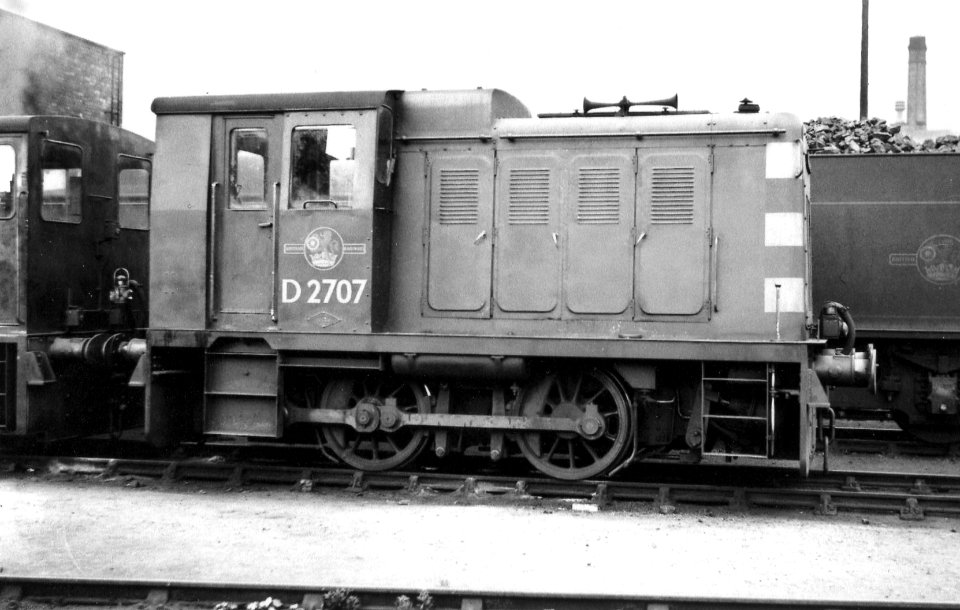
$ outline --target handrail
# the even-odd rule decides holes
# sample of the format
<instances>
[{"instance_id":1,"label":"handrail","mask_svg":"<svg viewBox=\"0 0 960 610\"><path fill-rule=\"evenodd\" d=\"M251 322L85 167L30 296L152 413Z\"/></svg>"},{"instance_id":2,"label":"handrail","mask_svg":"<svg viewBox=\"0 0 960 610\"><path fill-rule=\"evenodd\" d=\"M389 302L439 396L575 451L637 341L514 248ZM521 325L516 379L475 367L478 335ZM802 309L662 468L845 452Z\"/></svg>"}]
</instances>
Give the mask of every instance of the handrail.
<instances>
[{"instance_id":1,"label":"handrail","mask_svg":"<svg viewBox=\"0 0 960 610\"><path fill-rule=\"evenodd\" d=\"M279 181L274 183L273 204L272 243L272 254L271 281L272 285L271 296L271 306L270 311L271 319L275 324L278 320L277 312L278 308L278 291L277 284L278 266L279 262L277 245L279 240L279 214L280 192L281 184Z\"/></svg>"},{"instance_id":2,"label":"handrail","mask_svg":"<svg viewBox=\"0 0 960 610\"><path fill-rule=\"evenodd\" d=\"M736 135L766 135L777 137L785 134L787 130L780 128L762 129L726 130L715 131L705 130L648 132L588 132L578 133L574 132L568 133L509 133L499 134L500 138L508 140L527 139L595 138L600 137L626 137L640 139L651 137L706 137Z\"/></svg>"},{"instance_id":3,"label":"handrail","mask_svg":"<svg viewBox=\"0 0 960 610\"><path fill-rule=\"evenodd\" d=\"M216 219L217 221L216 208L217 202L216 195L217 189L221 186L219 182L212 182L210 186L210 197L208 218L209 226L208 267L208 287L207 285L208 296L207 300L208 306L208 317L210 321L216 320L215 283L216 247L217 247L216 234Z\"/></svg>"}]
</instances>

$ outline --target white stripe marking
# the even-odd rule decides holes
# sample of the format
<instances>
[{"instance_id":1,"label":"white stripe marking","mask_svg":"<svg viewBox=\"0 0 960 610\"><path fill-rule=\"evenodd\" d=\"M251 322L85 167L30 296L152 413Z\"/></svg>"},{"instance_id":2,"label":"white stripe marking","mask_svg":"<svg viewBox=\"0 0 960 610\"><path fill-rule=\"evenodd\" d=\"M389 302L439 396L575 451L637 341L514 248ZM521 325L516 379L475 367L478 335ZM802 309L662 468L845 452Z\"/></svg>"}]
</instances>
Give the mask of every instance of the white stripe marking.
<instances>
[{"instance_id":1,"label":"white stripe marking","mask_svg":"<svg viewBox=\"0 0 960 610\"><path fill-rule=\"evenodd\" d=\"M773 313L777 312L777 291L776 284L780 285L779 295L780 299L779 311L783 313L803 313L805 309L805 286L803 278L764 278L764 313Z\"/></svg>"},{"instance_id":2,"label":"white stripe marking","mask_svg":"<svg viewBox=\"0 0 960 610\"><path fill-rule=\"evenodd\" d=\"M802 174L800 147L798 142L777 142L766 144L766 179L797 178Z\"/></svg>"},{"instance_id":3,"label":"white stripe marking","mask_svg":"<svg viewBox=\"0 0 960 610\"><path fill-rule=\"evenodd\" d=\"M765 218L765 246L803 246L803 215L799 213L766 213Z\"/></svg>"}]
</instances>

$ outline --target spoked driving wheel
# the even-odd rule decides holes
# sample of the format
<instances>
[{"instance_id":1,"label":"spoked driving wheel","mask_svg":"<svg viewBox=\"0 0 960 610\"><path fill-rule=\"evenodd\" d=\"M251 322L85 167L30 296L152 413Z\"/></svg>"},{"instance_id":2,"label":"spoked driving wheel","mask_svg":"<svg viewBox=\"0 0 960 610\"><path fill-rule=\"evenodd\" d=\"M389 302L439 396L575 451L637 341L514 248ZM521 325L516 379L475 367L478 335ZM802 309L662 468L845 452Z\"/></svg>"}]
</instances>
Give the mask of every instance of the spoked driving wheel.
<instances>
[{"instance_id":1,"label":"spoked driving wheel","mask_svg":"<svg viewBox=\"0 0 960 610\"><path fill-rule=\"evenodd\" d=\"M546 474L559 479L576 480L600 475L617 463L628 444L631 429L629 402L623 390L611 375L600 369L581 372L552 373L528 386L522 395L521 414L526 417L561 419L576 423L574 431L544 431L523 433L518 438L520 449L533 466Z\"/></svg>"},{"instance_id":2,"label":"spoked driving wheel","mask_svg":"<svg viewBox=\"0 0 960 610\"><path fill-rule=\"evenodd\" d=\"M329 383L323 391L320 407L324 409L354 410L357 429L341 425L322 427L323 440L335 455L345 463L360 470L379 471L402 467L416 457L427 443L429 436L426 431L398 426L398 414L429 413L429 401L422 386L415 383L375 377L357 379L342 379Z\"/></svg>"}]
</instances>

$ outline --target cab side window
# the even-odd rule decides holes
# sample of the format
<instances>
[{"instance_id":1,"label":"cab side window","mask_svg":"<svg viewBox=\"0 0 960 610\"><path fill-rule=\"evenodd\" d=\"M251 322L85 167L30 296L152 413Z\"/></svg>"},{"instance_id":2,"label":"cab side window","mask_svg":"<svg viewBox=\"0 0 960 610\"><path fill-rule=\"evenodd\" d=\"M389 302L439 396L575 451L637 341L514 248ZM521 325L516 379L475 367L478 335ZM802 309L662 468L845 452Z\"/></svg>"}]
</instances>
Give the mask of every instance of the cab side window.
<instances>
[{"instance_id":1,"label":"cab side window","mask_svg":"<svg viewBox=\"0 0 960 610\"><path fill-rule=\"evenodd\" d=\"M82 149L76 145L48 140L43 142L41 151L42 191L41 217L47 221L71 223L80 223L82 218L82 198L83 194L82 175Z\"/></svg>"},{"instance_id":2,"label":"cab side window","mask_svg":"<svg viewBox=\"0 0 960 610\"><path fill-rule=\"evenodd\" d=\"M290 209L350 209L354 207L354 187L357 181L357 162L355 158L357 137L355 127L351 125L298 126L292 132Z\"/></svg>"},{"instance_id":3,"label":"cab side window","mask_svg":"<svg viewBox=\"0 0 960 610\"><path fill-rule=\"evenodd\" d=\"M10 145L0 145L0 219L4 219L12 217L15 213L17 197L16 178L16 160L14 148Z\"/></svg>"},{"instance_id":4,"label":"cab side window","mask_svg":"<svg viewBox=\"0 0 960 610\"><path fill-rule=\"evenodd\" d=\"M149 230L149 212L150 190L151 164L149 160L121 154L118 159L118 211L120 227L124 229Z\"/></svg>"},{"instance_id":5,"label":"cab side window","mask_svg":"<svg viewBox=\"0 0 960 610\"><path fill-rule=\"evenodd\" d=\"M262 210L267 208L267 197L268 187L266 175L268 159L268 142L266 129L261 128L240 128L231 130L230 143L229 189L229 208L243 210Z\"/></svg>"}]
</instances>

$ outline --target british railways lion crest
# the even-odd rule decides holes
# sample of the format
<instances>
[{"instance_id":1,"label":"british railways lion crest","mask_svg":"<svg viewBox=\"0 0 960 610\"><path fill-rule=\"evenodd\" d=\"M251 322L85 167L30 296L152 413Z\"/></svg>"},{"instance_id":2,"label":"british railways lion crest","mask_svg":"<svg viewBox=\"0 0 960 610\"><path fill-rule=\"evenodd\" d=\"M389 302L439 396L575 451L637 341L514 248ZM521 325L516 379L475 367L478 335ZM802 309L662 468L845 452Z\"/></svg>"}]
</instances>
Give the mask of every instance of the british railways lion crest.
<instances>
[{"instance_id":1,"label":"british railways lion crest","mask_svg":"<svg viewBox=\"0 0 960 610\"><path fill-rule=\"evenodd\" d=\"M335 268L342 260L345 255L365 255L367 250L365 243L344 243L343 239L339 232L329 227L317 227L308 233L302 243L288 243L283 245L283 254L302 254L307 263L313 268L322 271L328 271Z\"/></svg>"},{"instance_id":2,"label":"british railways lion crest","mask_svg":"<svg viewBox=\"0 0 960 610\"><path fill-rule=\"evenodd\" d=\"M895 253L889 255L889 265L902 267L915 266L923 278L927 281L940 286L957 284L960 279L960 239L951 235L934 235L924 240L916 253Z\"/></svg>"},{"instance_id":3,"label":"british railways lion crest","mask_svg":"<svg viewBox=\"0 0 960 610\"><path fill-rule=\"evenodd\" d=\"M343 239L336 230L326 227L319 227L308 234L304 241L304 255L307 261L312 267L322 271L333 269L343 258Z\"/></svg>"}]
</instances>

